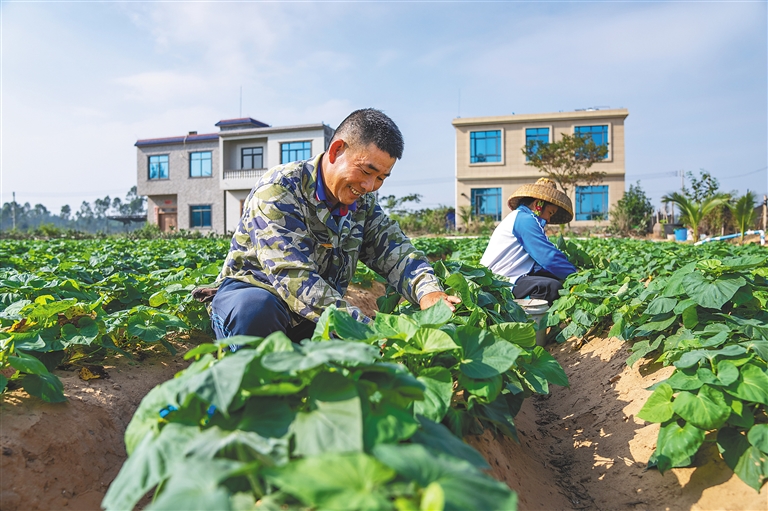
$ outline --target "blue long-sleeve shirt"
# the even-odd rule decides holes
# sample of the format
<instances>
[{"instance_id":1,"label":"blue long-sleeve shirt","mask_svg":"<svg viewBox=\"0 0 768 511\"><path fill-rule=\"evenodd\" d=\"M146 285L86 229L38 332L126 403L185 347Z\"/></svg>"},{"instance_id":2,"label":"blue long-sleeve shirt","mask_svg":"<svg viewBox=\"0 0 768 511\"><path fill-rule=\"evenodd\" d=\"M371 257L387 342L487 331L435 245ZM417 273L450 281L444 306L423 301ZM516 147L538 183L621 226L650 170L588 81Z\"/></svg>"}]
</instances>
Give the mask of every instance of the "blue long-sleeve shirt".
<instances>
[{"instance_id":1,"label":"blue long-sleeve shirt","mask_svg":"<svg viewBox=\"0 0 768 511\"><path fill-rule=\"evenodd\" d=\"M480 262L496 273L507 276L514 282L521 277L542 269L554 274L558 279L563 280L569 275L577 271L574 265L569 262L566 256L549 241L544 230L545 220L535 215L528 207L521 205L501 222L494 232Z\"/></svg>"}]
</instances>

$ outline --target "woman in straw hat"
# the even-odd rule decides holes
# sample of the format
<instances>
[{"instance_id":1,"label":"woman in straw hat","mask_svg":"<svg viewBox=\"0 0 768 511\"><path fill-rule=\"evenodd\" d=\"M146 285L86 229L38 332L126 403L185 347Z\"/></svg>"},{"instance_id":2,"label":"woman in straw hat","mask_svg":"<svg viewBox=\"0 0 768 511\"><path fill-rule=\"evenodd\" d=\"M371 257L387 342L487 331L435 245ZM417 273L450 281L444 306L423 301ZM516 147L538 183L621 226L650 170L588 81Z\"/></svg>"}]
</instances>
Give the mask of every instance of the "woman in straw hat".
<instances>
[{"instance_id":1,"label":"woman in straw hat","mask_svg":"<svg viewBox=\"0 0 768 511\"><path fill-rule=\"evenodd\" d=\"M527 297L546 300L551 304L558 296L563 282L567 276L577 271L574 265L570 263L564 253L557 249L547 238L543 227L548 223L555 224L569 223L573 217L573 209L569 196L558 190L553 180L542 178L535 183L523 185L510 196L508 203L513 212L505 217L494 231L480 262L494 272L509 277L514 284L513 293L517 299Z\"/></svg>"}]
</instances>

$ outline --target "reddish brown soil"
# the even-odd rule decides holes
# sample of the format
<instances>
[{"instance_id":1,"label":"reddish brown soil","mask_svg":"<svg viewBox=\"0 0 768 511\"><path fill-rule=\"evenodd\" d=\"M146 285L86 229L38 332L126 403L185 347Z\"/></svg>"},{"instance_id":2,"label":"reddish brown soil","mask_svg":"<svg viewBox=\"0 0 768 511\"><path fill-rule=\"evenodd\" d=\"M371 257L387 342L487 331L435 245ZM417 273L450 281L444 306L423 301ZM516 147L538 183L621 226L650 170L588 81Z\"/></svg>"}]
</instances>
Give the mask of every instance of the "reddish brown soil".
<instances>
[{"instance_id":1,"label":"reddish brown soil","mask_svg":"<svg viewBox=\"0 0 768 511\"><path fill-rule=\"evenodd\" d=\"M736 478L712 450L697 456L693 467L673 470L662 475L644 468L654 447L658 427L635 417L649 392L643 389L667 375L668 369L636 365L628 369L624 363L628 354L623 343L617 340L595 338L576 351L574 342L549 347L569 375L571 389L553 387L550 396L528 400L516 418L521 444L490 434L465 439L485 455L492 467L491 474L518 492L520 510L588 509L593 510L712 510L719 509L768 510L765 488L760 495ZM182 357L158 350L139 363L119 356L105 364L110 378L82 381L75 372L57 371L65 386L66 403L46 404L19 391L6 393L0 406L0 511L52 510L56 509L97 510L105 492L125 458L123 433L140 400L150 389L187 365ZM351 288L347 298L371 315L375 310L375 298L384 290L379 284L369 290ZM175 343L180 353L201 340L180 340Z\"/></svg>"}]
</instances>

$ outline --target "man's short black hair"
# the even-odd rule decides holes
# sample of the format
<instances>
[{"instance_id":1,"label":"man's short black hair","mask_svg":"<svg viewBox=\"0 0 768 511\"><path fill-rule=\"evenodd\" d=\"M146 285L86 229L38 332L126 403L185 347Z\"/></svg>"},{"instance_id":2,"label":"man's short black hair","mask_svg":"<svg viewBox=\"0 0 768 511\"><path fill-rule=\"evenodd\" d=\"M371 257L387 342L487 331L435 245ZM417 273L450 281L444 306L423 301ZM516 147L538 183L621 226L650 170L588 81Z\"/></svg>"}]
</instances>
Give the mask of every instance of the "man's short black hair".
<instances>
[{"instance_id":1,"label":"man's short black hair","mask_svg":"<svg viewBox=\"0 0 768 511\"><path fill-rule=\"evenodd\" d=\"M358 144L366 146L372 143L379 149L400 160L404 149L403 137L398 127L389 117L379 110L371 108L355 110L342 121L336 130L332 140L343 138L351 144Z\"/></svg>"}]
</instances>

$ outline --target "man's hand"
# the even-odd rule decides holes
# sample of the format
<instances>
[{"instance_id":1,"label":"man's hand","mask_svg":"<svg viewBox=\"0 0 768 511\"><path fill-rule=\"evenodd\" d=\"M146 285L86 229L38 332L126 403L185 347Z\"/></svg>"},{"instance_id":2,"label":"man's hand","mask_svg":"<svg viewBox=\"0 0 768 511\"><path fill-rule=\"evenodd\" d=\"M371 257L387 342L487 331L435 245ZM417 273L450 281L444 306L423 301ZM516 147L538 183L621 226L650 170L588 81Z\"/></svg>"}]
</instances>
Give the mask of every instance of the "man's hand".
<instances>
[{"instance_id":1,"label":"man's hand","mask_svg":"<svg viewBox=\"0 0 768 511\"><path fill-rule=\"evenodd\" d=\"M440 291L429 293L423 296L419 303L421 309L423 310L427 309L439 301L442 300L448 305L452 312L455 312L455 305L461 302L460 297L449 295Z\"/></svg>"}]
</instances>

